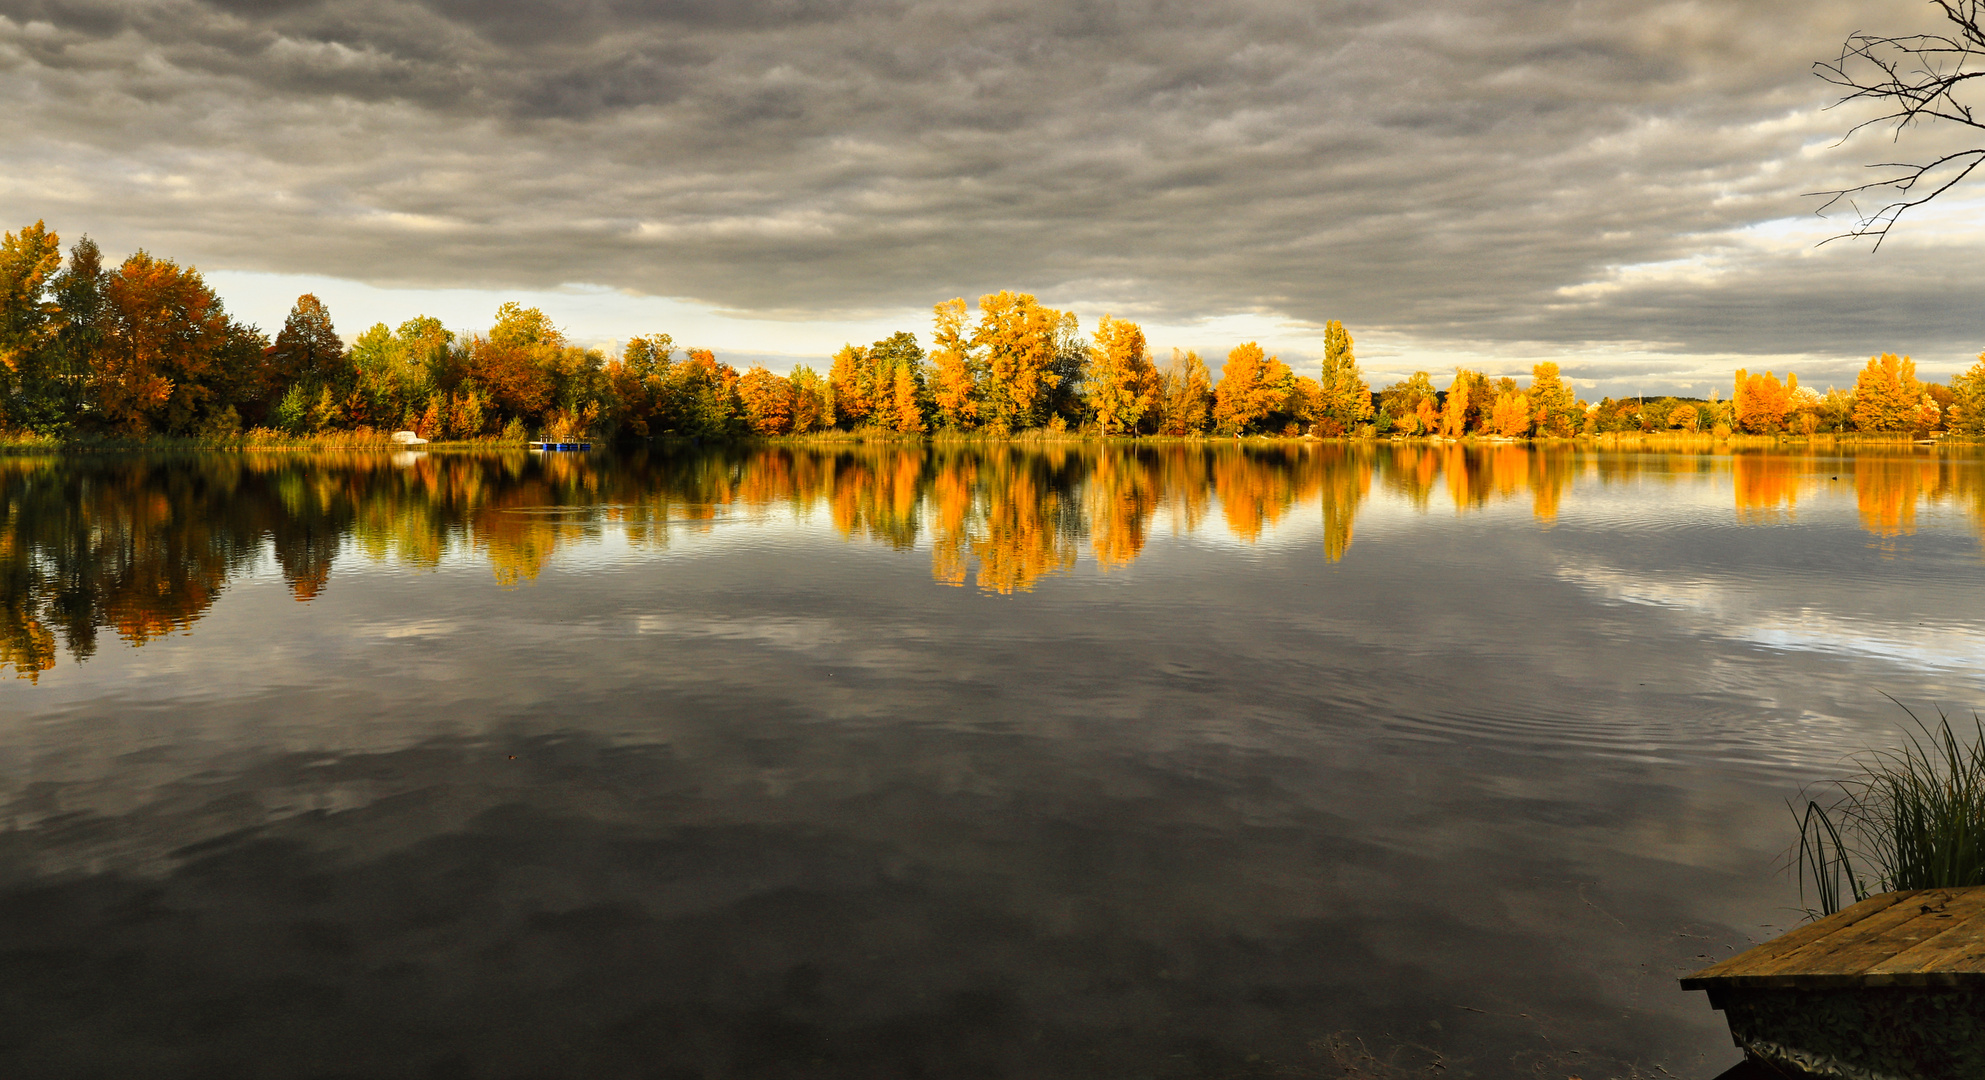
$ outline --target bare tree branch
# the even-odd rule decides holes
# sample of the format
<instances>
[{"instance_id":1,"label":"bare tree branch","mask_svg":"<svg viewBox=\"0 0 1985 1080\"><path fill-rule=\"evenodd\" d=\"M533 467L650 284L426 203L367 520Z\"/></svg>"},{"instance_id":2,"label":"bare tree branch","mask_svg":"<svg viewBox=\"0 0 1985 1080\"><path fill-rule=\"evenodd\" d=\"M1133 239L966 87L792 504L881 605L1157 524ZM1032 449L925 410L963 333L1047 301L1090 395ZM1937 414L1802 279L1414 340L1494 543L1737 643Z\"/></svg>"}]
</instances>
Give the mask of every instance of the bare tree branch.
<instances>
[{"instance_id":1,"label":"bare tree branch","mask_svg":"<svg viewBox=\"0 0 1985 1080\"><path fill-rule=\"evenodd\" d=\"M1852 126L1842 141L1867 127L1893 126L1896 141L1910 126L1943 121L1985 131L1985 122L1959 94L1974 80L1985 76L1985 0L1931 0L1949 23L1949 33L1889 36L1858 33L1847 38L1836 61L1814 63L1817 76L1847 91L1834 106L1860 101L1880 102L1886 112ZM1947 154L1925 162L1884 162L1868 166L1889 173L1881 179L1841 190L1811 193L1826 198L1817 214L1845 204L1856 217L1849 231L1827 239L1872 238L1876 250L1902 214L1943 194L1985 163L1985 146ZM1860 197L1886 191L1885 201L1871 210L1863 210Z\"/></svg>"}]
</instances>

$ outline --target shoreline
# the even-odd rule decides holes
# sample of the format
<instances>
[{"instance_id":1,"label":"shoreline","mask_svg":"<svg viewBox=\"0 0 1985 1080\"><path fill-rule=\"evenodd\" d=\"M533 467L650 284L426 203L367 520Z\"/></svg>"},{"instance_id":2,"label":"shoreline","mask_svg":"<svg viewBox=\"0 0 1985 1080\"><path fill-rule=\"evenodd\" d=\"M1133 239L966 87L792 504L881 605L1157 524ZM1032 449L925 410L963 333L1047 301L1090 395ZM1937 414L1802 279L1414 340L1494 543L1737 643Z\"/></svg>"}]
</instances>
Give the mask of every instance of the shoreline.
<instances>
[{"instance_id":1,"label":"shoreline","mask_svg":"<svg viewBox=\"0 0 1985 1080\"><path fill-rule=\"evenodd\" d=\"M1979 445L1985 440L1942 432L1924 436L1885 433L1753 434L1714 435L1673 432L1613 432L1560 437L1353 435L1346 436L1284 435L1107 435L1029 431L1003 437L970 433L905 434L885 431L835 431L788 435L723 438L664 435L644 440L649 446L712 445L767 446L912 445L942 446L1047 445L1199 446L1401 445L1483 447L1508 446L1705 451L1770 448L1807 449L1830 447ZM481 439L434 441L413 446L392 442L388 435L354 434L269 438L247 435L218 439L174 436L61 438L0 435L0 455L181 452L253 452L368 451L407 452L528 450L530 439L495 436ZM610 448L614 440L578 436Z\"/></svg>"}]
</instances>

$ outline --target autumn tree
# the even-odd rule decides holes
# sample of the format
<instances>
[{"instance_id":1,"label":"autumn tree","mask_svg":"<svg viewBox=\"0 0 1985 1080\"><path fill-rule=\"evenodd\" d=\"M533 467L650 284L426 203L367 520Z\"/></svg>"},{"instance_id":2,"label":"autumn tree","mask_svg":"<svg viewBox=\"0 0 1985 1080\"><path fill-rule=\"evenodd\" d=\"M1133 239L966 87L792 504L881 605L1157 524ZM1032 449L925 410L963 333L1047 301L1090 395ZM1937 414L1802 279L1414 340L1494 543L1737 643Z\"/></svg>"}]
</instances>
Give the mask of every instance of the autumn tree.
<instances>
[{"instance_id":1,"label":"autumn tree","mask_svg":"<svg viewBox=\"0 0 1985 1080\"><path fill-rule=\"evenodd\" d=\"M62 262L59 237L39 222L7 234L0 243L0 428L20 420L23 384L35 380L62 325L60 305L48 298L49 287Z\"/></svg>"},{"instance_id":2,"label":"autumn tree","mask_svg":"<svg viewBox=\"0 0 1985 1080\"><path fill-rule=\"evenodd\" d=\"M345 347L333 326L328 310L314 294L302 294L290 311L272 349L269 360L274 373L283 385L306 381L319 384L336 381L345 373Z\"/></svg>"},{"instance_id":3,"label":"autumn tree","mask_svg":"<svg viewBox=\"0 0 1985 1080\"><path fill-rule=\"evenodd\" d=\"M631 337L623 346L620 357L606 367L606 376L616 411L615 422L636 437L646 437L669 428L674 411L670 392L674 347L672 337L666 333Z\"/></svg>"},{"instance_id":4,"label":"autumn tree","mask_svg":"<svg viewBox=\"0 0 1985 1080\"><path fill-rule=\"evenodd\" d=\"M1985 436L1985 353L1981 353L1977 363L1951 380L1952 403L1948 411L1948 426L1951 431L1971 436Z\"/></svg>"},{"instance_id":5,"label":"autumn tree","mask_svg":"<svg viewBox=\"0 0 1985 1080\"><path fill-rule=\"evenodd\" d=\"M983 421L999 432L1013 432L1042 421L1058 374L1055 369L1062 337L1074 330L1074 315L1040 305L1032 295L1004 291L979 298L980 319L971 339L971 347L982 355L985 377L980 383L980 413Z\"/></svg>"},{"instance_id":6,"label":"autumn tree","mask_svg":"<svg viewBox=\"0 0 1985 1080\"><path fill-rule=\"evenodd\" d=\"M554 374L558 367L556 354L568 346L564 335L539 308L525 308L513 300L500 305L494 325L486 335L473 336L467 345L467 374L503 415L534 423L553 407L557 390Z\"/></svg>"},{"instance_id":7,"label":"autumn tree","mask_svg":"<svg viewBox=\"0 0 1985 1080\"><path fill-rule=\"evenodd\" d=\"M1797 376L1789 373L1785 384L1781 384L1770 371L1755 376L1740 368L1736 373L1733 397L1733 419L1736 427L1750 433L1772 433L1780 430L1786 414L1791 407L1792 393L1797 389Z\"/></svg>"},{"instance_id":8,"label":"autumn tree","mask_svg":"<svg viewBox=\"0 0 1985 1080\"><path fill-rule=\"evenodd\" d=\"M925 375L925 353L914 333L899 331L872 344L867 351L871 368L870 380L875 389L877 424L902 433L919 433L927 430L924 415L928 393Z\"/></svg>"},{"instance_id":9,"label":"autumn tree","mask_svg":"<svg viewBox=\"0 0 1985 1080\"><path fill-rule=\"evenodd\" d=\"M1529 433L1533 420L1528 395L1512 388L1499 389L1493 406L1489 427L1498 434L1507 437L1522 437Z\"/></svg>"},{"instance_id":10,"label":"autumn tree","mask_svg":"<svg viewBox=\"0 0 1985 1080\"><path fill-rule=\"evenodd\" d=\"M896 431L903 434L921 434L928 430L923 401L926 395L916 365L907 358L898 362L893 381L891 421Z\"/></svg>"},{"instance_id":11,"label":"autumn tree","mask_svg":"<svg viewBox=\"0 0 1985 1080\"><path fill-rule=\"evenodd\" d=\"M829 406L828 387L823 379L807 365L797 365L788 376L788 384L792 393L793 407L792 431L802 434L834 427L835 417Z\"/></svg>"},{"instance_id":12,"label":"autumn tree","mask_svg":"<svg viewBox=\"0 0 1985 1080\"><path fill-rule=\"evenodd\" d=\"M207 382L231 344L240 340L221 303L196 271L141 251L130 256L107 280L104 295L107 312L105 340L94 358L89 384L101 413L112 426L131 433L190 431L212 401Z\"/></svg>"},{"instance_id":13,"label":"autumn tree","mask_svg":"<svg viewBox=\"0 0 1985 1080\"><path fill-rule=\"evenodd\" d=\"M772 373L761 365L754 365L737 380L737 394L743 409L746 422L753 433L762 436L782 435L791 432L793 407L791 386L786 379Z\"/></svg>"},{"instance_id":14,"label":"autumn tree","mask_svg":"<svg viewBox=\"0 0 1985 1080\"><path fill-rule=\"evenodd\" d=\"M1578 433L1584 422L1584 413L1571 386L1562 379L1558 364L1545 360L1533 366L1531 384L1526 393L1534 413L1535 432L1541 436L1567 437Z\"/></svg>"},{"instance_id":15,"label":"autumn tree","mask_svg":"<svg viewBox=\"0 0 1985 1080\"><path fill-rule=\"evenodd\" d=\"M1487 417L1474 403L1479 393L1485 391L1487 380L1482 374L1458 368L1446 394L1441 421L1441 434L1451 438L1460 437Z\"/></svg>"},{"instance_id":16,"label":"autumn tree","mask_svg":"<svg viewBox=\"0 0 1985 1080\"><path fill-rule=\"evenodd\" d=\"M395 332L379 322L354 339L347 355L357 401L353 413L361 413L373 423L399 425L414 421L419 415L429 396L446 382L449 350L455 337L433 316L420 316L403 322Z\"/></svg>"},{"instance_id":17,"label":"autumn tree","mask_svg":"<svg viewBox=\"0 0 1985 1080\"><path fill-rule=\"evenodd\" d=\"M1405 380L1387 387L1379 393L1378 411L1390 419L1391 427L1410 435L1435 433L1439 422L1440 399L1428 372L1416 371Z\"/></svg>"},{"instance_id":18,"label":"autumn tree","mask_svg":"<svg viewBox=\"0 0 1985 1080\"><path fill-rule=\"evenodd\" d=\"M966 303L961 297L935 305L932 361L931 392L938 424L961 431L972 429L978 421L977 393L980 372L966 332Z\"/></svg>"},{"instance_id":19,"label":"autumn tree","mask_svg":"<svg viewBox=\"0 0 1985 1080\"><path fill-rule=\"evenodd\" d=\"M1100 431L1106 435L1136 434L1145 417L1158 410L1160 390L1158 375L1147 355L1144 333L1137 324L1105 315L1099 322L1090 352L1085 399L1096 418Z\"/></svg>"},{"instance_id":20,"label":"autumn tree","mask_svg":"<svg viewBox=\"0 0 1985 1080\"><path fill-rule=\"evenodd\" d=\"M1293 372L1276 358L1268 356L1257 343L1248 342L1230 351L1215 392L1213 419L1218 430L1230 434L1246 433L1268 425L1277 414L1286 414L1295 379Z\"/></svg>"},{"instance_id":21,"label":"autumn tree","mask_svg":"<svg viewBox=\"0 0 1985 1080\"><path fill-rule=\"evenodd\" d=\"M737 434L743 425L742 407L738 400L736 386L740 375L731 365L718 362L711 351L704 349L690 349L686 359L673 370L671 380L678 407L674 430L681 434L704 437L722 437Z\"/></svg>"},{"instance_id":22,"label":"autumn tree","mask_svg":"<svg viewBox=\"0 0 1985 1080\"><path fill-rule=\"evenodd\" d=\"M1318 385L1321 391L1317 414L1314 418L1320 435L1336 435L1348 432L1372 418L1374 411L1369 388L1358 367L1353 350L1353 339L1338 320L1331 320L1326 323L1325 348Z\"/></svg>"},{"instance_id":23,"label":"autumn tree","mask_svg":"<svg viewBox=\"0 0 1985 1080\"><path fill-rule=\"evenodd\" d=\"M1215 397L1210 373L1196 352L1175 350L1161 377L1162 418L1159 425L1159 433L1171 436L1187 436L1204 434L1208 426Z\"/></svg>"},{"instance_id":24,"label":"autumn tree","mask_svg":"<svg viewBox=\"0 0 1985 1080\"><path fill-rule=\"evenodd\" d=\"M1903 432L1922 428L1921 400L1924 395L1922 384L1915 378L1915 365L1911 359L1886 353L1871 358L1858 377L1854 392L1853 422L1858 430L1869 432Z\"/></svg>"},{"instance_id":25,"label":"autumn tree","mask_svg":"<svg viewBox=\"0 0 1985 1080\"><path fill-rule=\"evenodd\" d=\"M846 344L832 358L827 379L833 390L836 418L839 424L850 429L859 428L871 422L879 395L874 370L865 347Z\"/></svg>"},{"instance_id":26,"label":"autumn tree","mask_svg":"<svg viewBox=\"0 0 1985 1080\"><path fill-rule=\"evenodd\" d=\"M1077 319L1072 313L1064 313L1054 331L1054 353L1045 387L1044 400L1037 414L1050 425L1074 423L1079 426L1086 422L1090 414L1083 392L1087 382L1091 348L1090 342L1081 336Z\"/></svg>"}]
</instances>

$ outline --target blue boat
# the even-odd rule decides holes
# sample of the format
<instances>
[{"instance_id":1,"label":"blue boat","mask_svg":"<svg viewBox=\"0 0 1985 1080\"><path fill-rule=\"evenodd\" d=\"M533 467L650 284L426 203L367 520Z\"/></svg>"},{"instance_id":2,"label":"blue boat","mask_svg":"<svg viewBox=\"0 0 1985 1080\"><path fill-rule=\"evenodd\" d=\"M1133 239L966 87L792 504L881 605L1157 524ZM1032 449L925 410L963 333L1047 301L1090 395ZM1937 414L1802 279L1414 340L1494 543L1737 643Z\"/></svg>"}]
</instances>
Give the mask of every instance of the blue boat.
<instances>
[{"instance_id":1,"label":"blue boat","mask_svg":"<svg viewBox=\"0 0 1985 1080\"><path fill-rule=\"evenodd\" d=\"M554 452L566 452L589 451L593 448L591 442L557 442L546 441L542 442L532 442L528 444L531 451Z\"/></svg>"}]
</instances>

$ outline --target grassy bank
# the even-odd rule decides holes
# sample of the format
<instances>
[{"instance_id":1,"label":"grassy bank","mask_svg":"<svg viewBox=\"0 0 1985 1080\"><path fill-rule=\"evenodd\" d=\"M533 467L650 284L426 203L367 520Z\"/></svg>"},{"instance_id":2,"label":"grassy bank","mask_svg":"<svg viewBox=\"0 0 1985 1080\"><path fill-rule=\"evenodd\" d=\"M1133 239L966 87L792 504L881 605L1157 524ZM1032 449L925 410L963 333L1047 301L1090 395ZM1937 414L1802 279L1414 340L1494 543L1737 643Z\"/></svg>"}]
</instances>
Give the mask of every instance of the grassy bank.
<instances>
[{"instance_id":1,"label":"grassy bank","mask_svg":"<svg viewBox=\"0 0 1985 1080\"><path fill-rule=\"evenodd\" d=\"M432 442L409 448L390 440L390 433L373 431L331 432L300 436L267 429L258 429L227 437L98 435L56 436L25 434L0 435L0 454L51 454L115 452L282 450L355 450L524 449L528 440L501 436L478 439Z\"/></svg>"}]
</instances>

